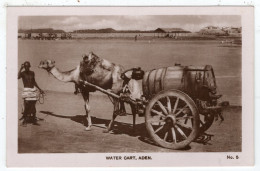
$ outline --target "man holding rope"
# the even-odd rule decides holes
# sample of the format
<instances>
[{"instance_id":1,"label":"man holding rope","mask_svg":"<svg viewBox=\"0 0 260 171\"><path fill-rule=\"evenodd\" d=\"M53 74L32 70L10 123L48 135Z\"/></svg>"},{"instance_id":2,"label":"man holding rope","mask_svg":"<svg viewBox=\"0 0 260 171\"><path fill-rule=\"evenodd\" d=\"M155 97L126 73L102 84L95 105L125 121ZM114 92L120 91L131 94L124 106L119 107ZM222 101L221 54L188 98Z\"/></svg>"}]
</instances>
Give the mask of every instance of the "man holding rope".
<instances>
[{"instance_id":1,"label":"man holding rope","mask_svg":"<svg viewBox=\"0 0 260 171\"><path fill-rule=\"evenodd\" d=\"M22 64L20 69L18 73L18 79L22 78L23 84L24 84L24 88L22 94L22 96L24 100L24 111L23 116L22 118L24 119L22 124L25 125L28 123L31 116L32 114L32 123L35 125L40 125L37 123L36 112L36 107L35 107L37 100L37 89L34 87L37 87L42 95L44 93L38 85L35 80L35 76L34 72L30 70L31 64L30 66L30 62L27 61ZM23 68L25 70L22 72Z\"/></svg>"}]
</instances>

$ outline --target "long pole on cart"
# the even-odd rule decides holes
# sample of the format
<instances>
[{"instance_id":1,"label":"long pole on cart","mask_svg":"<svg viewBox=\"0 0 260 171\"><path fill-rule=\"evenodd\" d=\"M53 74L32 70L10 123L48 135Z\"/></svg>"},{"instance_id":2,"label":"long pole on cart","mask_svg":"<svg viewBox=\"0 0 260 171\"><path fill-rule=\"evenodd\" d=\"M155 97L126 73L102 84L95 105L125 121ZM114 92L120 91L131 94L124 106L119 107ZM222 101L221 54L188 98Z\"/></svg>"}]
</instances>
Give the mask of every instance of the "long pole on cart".
<instances>
[{"instance_id":1,"label":"long pole on cart","mask_svg":"<svg viewBox=\"0 0 260 171\"><path fill-rule=\"evenodd\" d=\"M93 87L99 91L101 91L103 93L115 98L120 99L120 96L111 92L100 87L86 81L80 80L80 82L81 82L85 85L87 85ZM132 104L136 105L138 104L134 101L130 99L130 100L125 101L128 102Z\"/></svg>"}]
</instances>

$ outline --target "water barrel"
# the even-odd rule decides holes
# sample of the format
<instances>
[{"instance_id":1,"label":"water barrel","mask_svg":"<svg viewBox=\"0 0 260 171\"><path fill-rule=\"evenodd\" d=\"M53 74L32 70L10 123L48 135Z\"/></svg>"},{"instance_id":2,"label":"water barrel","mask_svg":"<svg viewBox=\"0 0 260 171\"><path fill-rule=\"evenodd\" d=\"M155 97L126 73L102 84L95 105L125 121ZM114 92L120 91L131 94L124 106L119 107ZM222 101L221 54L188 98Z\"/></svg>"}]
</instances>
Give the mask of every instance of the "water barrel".
<instances>
[{"instance_id":1,"label":"water barrel","mask_svg":"<svg viewBox=\"0 0 260 171\"><path fill-rule=\"evenodd\" d=\"M181 83L182 83L181 79L182 79L184 66L174 66L172 67L168 67L157 69L156 69L149 71L146 72L143 79L143 92L144 96L149 97L154 95L163 90L174 89L181 89L182 87Z\"/></svg>"},{"instance_id":2,"label":"water barrel","mask_svg":"<svg viewBox=\"0 0 260 171\"><path fill-rule=\"evenodd\" d=\"M198 96L200 92L200 88L204 85L211 86L215 87L215 78L213 70L211 66L207 65L205 66L174 66L156 69L151 70L146 72L144 75L142 86L143 86L143 95L149 99L150 98L159 92L163 90L175 89L180 90L186 93L193 98L194 97Z\"/></svg>"}]
</instances>

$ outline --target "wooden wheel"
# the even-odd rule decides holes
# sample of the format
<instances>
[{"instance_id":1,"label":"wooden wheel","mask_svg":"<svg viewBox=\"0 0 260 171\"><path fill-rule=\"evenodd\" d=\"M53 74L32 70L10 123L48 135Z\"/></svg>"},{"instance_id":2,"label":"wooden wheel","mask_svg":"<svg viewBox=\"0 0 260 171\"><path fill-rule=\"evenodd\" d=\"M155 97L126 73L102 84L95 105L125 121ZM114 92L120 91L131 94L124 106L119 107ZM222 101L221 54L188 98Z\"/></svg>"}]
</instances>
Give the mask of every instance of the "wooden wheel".
<instances>
[{"instance_id":1,"label":"wooden wheel","mask_svg":"<svg viewBox=\"0 0 260 171\"><path fill-rule=\"evenodd\" d=\"M199 132L199 116L198 111L194 102L189 96L182 92L177 90L169 90L165 91L162 91L153 97L149 103L146 108L145 115L146 127L152 139L158 144L163 147L173 149L180 149L185 147L193 141L197 136Z\"/></svg>"}]
</instances>

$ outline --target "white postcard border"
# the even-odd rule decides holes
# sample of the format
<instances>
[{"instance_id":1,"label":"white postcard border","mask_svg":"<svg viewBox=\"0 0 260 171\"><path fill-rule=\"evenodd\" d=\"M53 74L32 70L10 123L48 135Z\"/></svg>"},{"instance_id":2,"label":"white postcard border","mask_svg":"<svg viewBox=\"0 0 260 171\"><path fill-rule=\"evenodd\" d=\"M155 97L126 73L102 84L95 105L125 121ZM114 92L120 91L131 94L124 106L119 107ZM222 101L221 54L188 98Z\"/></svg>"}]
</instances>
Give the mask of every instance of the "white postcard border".
<instances>
[{"instance_id":1,"label":"white postcard border","mask_svg":"<svg viewBox=\"0 0 260 171\"><path fill-rule=\"evenodd\" d=\"M6 136L7 140L7 166L24 167L42 167L46 166L61 167L71 167L75 166L79 167L92 166L147 166L147 167L156 166L160 167L165 166L218 166L238 166L253 165L254 143L254 91L254 31L253 33L254 23L253 12L252 7L187 7L183 10L184 7L49 7L47 11L45 7L37 7L37 10L33 7L8 7L7 20L7 78L6 76L7 84L7 132ZM108 161L104 159L107 153L103 154L93 153L81 154L77 153L61 154L17 154L17 136L18 118L11 117L13 113L17 114L17 108L18 104L17 100L17 68L17 49L17 16L23 15L86 15L86 10L88 15L165 15L242 15L243 38L242 55L242 142L242 152L217 153L210 153L206 152L200 153L181 152L167 153L148 153L154 159L151 161ZM239 155L240 160L227 160L226 155ZM131 155L132 154L120 153L121 156ZM28 162L34 160L38 162ZM142 156L142 153L137 154Z\"/></svg>"}]
</instances>

